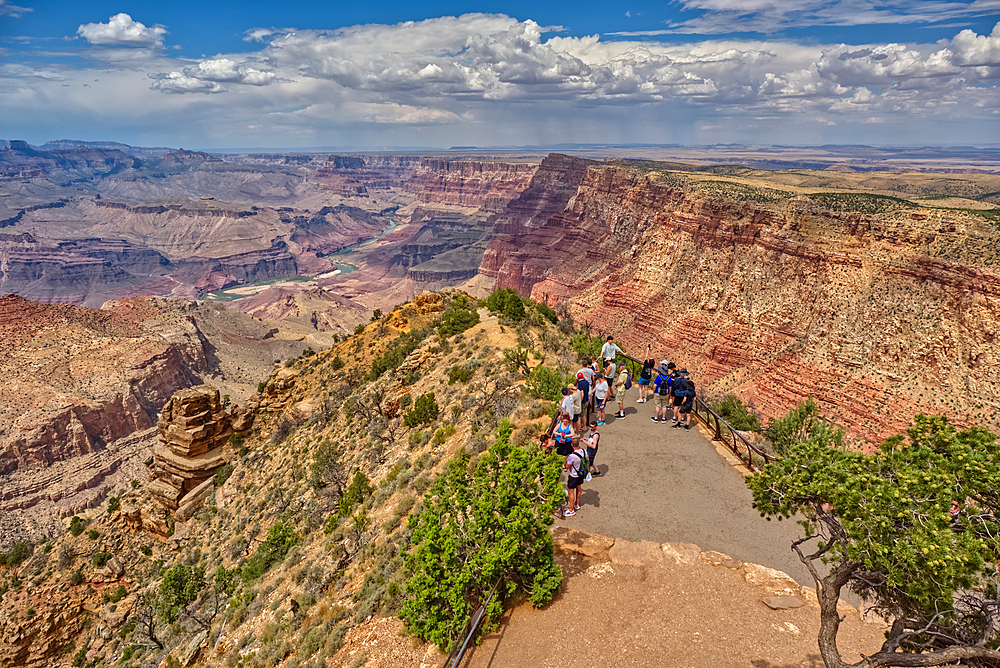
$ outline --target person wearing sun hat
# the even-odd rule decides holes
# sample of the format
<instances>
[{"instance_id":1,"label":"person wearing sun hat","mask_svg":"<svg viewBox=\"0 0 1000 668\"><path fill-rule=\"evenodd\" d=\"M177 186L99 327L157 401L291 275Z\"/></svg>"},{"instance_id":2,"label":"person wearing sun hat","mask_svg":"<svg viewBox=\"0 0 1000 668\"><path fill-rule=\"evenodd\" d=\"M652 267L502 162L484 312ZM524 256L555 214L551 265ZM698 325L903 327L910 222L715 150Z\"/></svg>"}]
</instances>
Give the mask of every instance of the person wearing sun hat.
<instances>
[{"instance_id":1,"label":"person wearing sun hat","mask_svg":"<svg viewBox=\"0 0 1000 668\"><path fill-rule=\"evenodd\" d=\"M670 392L672 380L668 363L664 359L657 368L657 375L654 381L653 387L653 391L655 406L655 415L650 419L654 422L667 422L667 414L670 397Z\"/></svg>"}]
</instances>

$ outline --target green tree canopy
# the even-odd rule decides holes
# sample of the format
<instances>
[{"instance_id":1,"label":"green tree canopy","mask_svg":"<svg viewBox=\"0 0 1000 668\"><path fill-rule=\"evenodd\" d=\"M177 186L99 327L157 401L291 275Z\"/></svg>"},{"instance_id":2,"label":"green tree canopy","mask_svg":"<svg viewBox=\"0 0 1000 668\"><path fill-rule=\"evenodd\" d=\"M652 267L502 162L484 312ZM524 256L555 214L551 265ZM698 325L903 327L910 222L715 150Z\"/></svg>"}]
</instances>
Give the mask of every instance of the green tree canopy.
<instances>
[{"instance_id":1,"label":"green tree canopy","mask_svg":"<svg viewBox=\"0 0 1000 668\"><path fill-rule=\"evenodd\" d=\"M468 618L499 579L503 582L486 614L488 620L496 620L502 612L502 601L520 588L537 607L549 601L561 584L563 574L554 560L552 537L547 528L552 522L551 514L561 497L559 484L560 458L545 455L536 447L513 446L510 441L512 425L504 419L498 428L496 443L474 463L464 449L450 462L446 471L424 498L425 510L410 519L413 550L406 559L413 573L406 586L408 597L399 613L410 632L447 650L457 638Z\"/></svg>"},{"instance_id":2,"label":"green tree canopy","mask_svg":"<svg viewBox=\"0 0 1000 668\"><path fill-rule=\"evenodd\" d=\"M1000 666L1000 600L997 596L997 563L1000 558L1000 523L992 512L1000 506L1000 449L996 436L978 427L957 432L945 418L917 415L907 435L889 438L873 456L846 450L836 430L814 424L801 441L790 443L784 456L747 480L757 509L767 517L789 518L801 514L806 535L792 545L815 579L821 608L820 651L828 667L847 667L837 650L836 637L840 621L835 607L843 587L848 586L894 624L881 648L856 666L935 666L960 662L964 665Z\"/></svg>"},{"instance_id":3,"label":"green tree canopy","mask_svg":"<svg viewBox=\"0 0 1000 668\"><path fill-rule=\"evenodd\" d=\"M205 585L205 567L190 567L182 564L178 564L167 571L159 586L156 607L159 615L164 621L171 622L176 621L184 607L194 601Z\"/></svg>"}]
</instances>

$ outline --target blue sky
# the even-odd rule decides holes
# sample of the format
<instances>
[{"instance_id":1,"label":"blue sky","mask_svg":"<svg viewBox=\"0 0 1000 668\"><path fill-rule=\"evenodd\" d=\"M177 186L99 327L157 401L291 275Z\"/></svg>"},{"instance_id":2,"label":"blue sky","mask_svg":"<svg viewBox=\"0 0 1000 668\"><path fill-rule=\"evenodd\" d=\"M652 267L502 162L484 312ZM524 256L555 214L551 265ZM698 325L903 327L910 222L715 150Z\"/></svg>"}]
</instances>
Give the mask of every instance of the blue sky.
<instances>
[{"instance_id":1,"label":"blue sky","mask_svg":"<svg viewBox=\"0 0 1000 668\"><path fill-rule=\"evenodd\" d=\"M342 146L359 148L527 145L565 143L969 144L1000 143L1000 0L897 0L876 4L860 0L688 0L630 3L330 3L137 2L0 0L0 137L40 142L68 138L193 148Z\"/></svg>"}]
</instances>

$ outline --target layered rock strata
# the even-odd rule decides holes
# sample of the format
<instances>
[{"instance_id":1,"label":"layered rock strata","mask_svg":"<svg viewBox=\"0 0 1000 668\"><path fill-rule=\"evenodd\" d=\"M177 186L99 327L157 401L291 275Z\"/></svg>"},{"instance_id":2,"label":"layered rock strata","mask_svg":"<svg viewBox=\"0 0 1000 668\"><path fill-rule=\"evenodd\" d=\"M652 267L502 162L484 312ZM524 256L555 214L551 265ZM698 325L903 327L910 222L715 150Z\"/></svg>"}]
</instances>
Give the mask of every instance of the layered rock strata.
<instances>
[{"instance_id":1,"label":"layered rock strata","mask_svg":"<svg viewBox=\"0 0 1000 668\"><path fill-rule=\"evenodd\" d=\"M533 175L538 168L538 164L491 162L467 160L450 160L426 158L422 160L406 184L405 189L416 194L419 203L481 209L491 213L502 210L505 204L523 191L529 184Z\"/></svg>"},{"instance_id":2,"label":"layered rock strata","mask_svg":"<svg viewBox=\"0 0 1000 668\"><path fill-rule=\"evenodd\" d=\"M233 457L234 451L228 440L233 434L245 435L252 425L253 414L248 412L230 412L222 406L218 389L204 385L177 391L164 406L157 426L161 440L153 449L153 456L148 466L150 475L148 489L156 501L183 518L189 517L194 506L204 500L212 490L212 478L218 469Z\"/></svg>"},{"instance_id":3,"label":"layered rock strata","mask_svg":"<svg viewBox=\"0 0 1000 668\"><path fill-rule=\"evenodd\" d=\"M986 214L928 207L863 193L811 192L777 183L783 175L755 181L673 172L658 172L546 159L529 188L496 223L506 233L490 243L479 272L502 286L550 303L568 302L573 318L599 332L613 333L642 358L649 343L658 358L667 357L692 370L703 396L735 392L766 417L776 417L811 395L827 415L865 442L874 443L906 428L915 411L948 415L959 425L982 425L998 430L1000 413L1000 231ZM551 206L524 206L529 200L552 202ZM554 185L547 187L538 180L543 175Z\"/></svg>"}]
</instances>

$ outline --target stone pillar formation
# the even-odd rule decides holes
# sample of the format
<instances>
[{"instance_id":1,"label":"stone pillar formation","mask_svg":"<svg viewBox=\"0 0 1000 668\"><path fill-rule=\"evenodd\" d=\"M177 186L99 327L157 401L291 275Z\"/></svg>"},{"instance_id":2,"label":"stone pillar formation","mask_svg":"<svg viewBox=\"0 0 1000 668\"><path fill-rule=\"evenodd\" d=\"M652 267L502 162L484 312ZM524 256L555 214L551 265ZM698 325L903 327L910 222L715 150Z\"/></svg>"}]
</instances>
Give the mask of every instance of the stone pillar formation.
<instances>
[{"instance_id":1,"label":"stone pillar formation","mask_svg":"<svg viewBox=\"0 0 1000 668\"><path fill-rule=\"evenodd\" d=\"M153 447L153 458L146 463L150 473L148 488L155 501L181 519L186 519L213 489L212 480L216 471L236 456L235 450L229 443L229 437L234 433L245 435L252 425L253 414L249 412L229 411L222 407L218 389L206 384L177 391L164 405L158 425L161 440Z\"/></svg>"}]
</instances>

